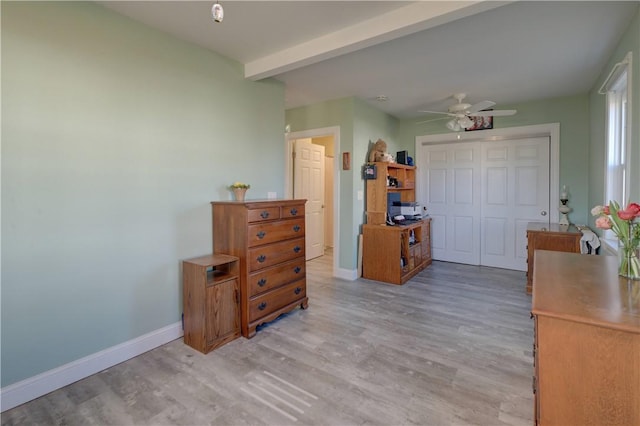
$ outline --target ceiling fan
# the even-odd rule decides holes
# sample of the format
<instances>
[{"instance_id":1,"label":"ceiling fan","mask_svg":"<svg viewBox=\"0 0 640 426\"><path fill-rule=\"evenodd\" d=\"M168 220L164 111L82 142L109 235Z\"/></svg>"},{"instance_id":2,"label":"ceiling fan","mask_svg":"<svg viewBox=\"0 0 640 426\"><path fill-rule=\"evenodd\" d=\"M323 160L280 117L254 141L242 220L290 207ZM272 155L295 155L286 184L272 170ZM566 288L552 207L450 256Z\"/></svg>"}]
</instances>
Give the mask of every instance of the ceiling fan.
<instances>
[{"instance_id":1,"label":"ceiling fan","mask_svg":"<svg viewBox=\"0 0 640 426\"><path fill-rule=\"evenodd\" d=\"M446 119L452 117L446 124L447 128L453 131L459 131L473 127L476 122L471 117L509 116L516 114L517 110L491 110L487 111L487 109L495 105L495 102L485 100L475 104L470 104L462 102L466 96L465 92L452 95L457 101L457 103L449 107L447 112L437 111L420 111L418 112L433 114L443 114L448 116L419 122L417 123L423 123Z\"/></svg>"}]
</instances>

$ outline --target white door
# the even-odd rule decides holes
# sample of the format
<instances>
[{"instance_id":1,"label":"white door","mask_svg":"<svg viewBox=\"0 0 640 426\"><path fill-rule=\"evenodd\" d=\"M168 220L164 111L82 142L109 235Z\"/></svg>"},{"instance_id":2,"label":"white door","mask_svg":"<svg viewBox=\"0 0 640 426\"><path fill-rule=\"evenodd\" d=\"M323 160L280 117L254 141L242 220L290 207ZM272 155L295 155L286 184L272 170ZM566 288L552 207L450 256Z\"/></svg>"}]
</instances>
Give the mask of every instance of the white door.
<instances>
[{"instance_id":1,"label":"white door","mask_svg":"<svg viewBox=\"0 0 640 426\"><path fill-rule=\"evenodd\" d=\"M517 270L527 271L526 227L529 222L548 222L550 201L549 196L549 159L550 139L546 137L515 140L488 142L482 143L482 195L481 218L481 265Z\"/></svg>"},{"instance_id":2,"label":"white door","mask_svg":"<svg viewBox=\"0 0 640 426\"><path fill-rule=\"evenodd\" d=\"M480 261L480 185L481 181L480 146L476 143L452 143L454 144L431 145L424 148L419 166L427 170L423 174L426 178L421 199L426 205L427 212L432 219L432 255L434 259L459 263L478 265Z\"/></svg>"},{"instance_id":3,"label":"white door","mask_svg":"<svg viewBox=\"0 0 640 426\"><path fill-rule=\"evenodd\" d=\"M514 140L453 143L424 146L418 167L424 168L421 200L425 203L432 221L432 252L434 260L439 260L476 265L492 266L526 271L526 228L528 221L549 222L549 153L550 142L548 137Z\"/></svg>"},{"instance_id":4,"label":"white door","mask_svg":"<svg viewBox=\"0 0 640 426\"><path fill-rule=\"evenodd\" d=\"M311 143L311 138L296 140L294 146L294 199L307 199L305 210L306 259L308 260L324 255L324 185L325 181L324 146Z\"/></svg>"}]
</instances>

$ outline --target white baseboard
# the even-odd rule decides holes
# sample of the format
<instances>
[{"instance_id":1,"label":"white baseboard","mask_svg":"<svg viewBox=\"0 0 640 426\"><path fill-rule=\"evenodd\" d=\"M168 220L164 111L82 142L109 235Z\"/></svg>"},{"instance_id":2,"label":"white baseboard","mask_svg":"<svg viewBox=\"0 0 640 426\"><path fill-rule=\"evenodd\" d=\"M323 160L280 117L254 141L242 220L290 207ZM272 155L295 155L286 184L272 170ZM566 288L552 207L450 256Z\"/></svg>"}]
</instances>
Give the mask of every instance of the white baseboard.
<instances>
[{"instance_id":1,"label":"white baseboard","mask_svg":"<svg viewBox=\"0 0 640 426\"><path fill-rule=\"evenodd\" d=\"M339 268L335 270L335 277L351 281L357 280L358 278L357 269L351 270L340 268Z\"/></svg>"},{"instance_id":2,"label":"white baseboard","mask_svg":"<svg viewBox=\"0 0 640 426\"><path fill-rule=\"evenodd\" d=\"M106 369L181 337L183 335L182 322L180 321L118 345L109 348L13 384L0 389L0 411L3 412Z\"/></svg>"}]
</instances>

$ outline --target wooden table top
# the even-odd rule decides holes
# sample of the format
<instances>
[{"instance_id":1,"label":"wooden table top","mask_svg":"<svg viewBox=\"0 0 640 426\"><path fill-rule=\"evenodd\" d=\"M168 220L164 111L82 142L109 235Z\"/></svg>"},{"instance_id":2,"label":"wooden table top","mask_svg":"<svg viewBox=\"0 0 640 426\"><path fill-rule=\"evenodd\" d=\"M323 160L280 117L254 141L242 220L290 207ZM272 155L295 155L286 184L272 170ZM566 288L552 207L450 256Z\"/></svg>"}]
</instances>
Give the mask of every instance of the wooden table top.
<instances>
[{"instance_id":1,"label":"wooden table top","mask_svg":"<svg viewBox=\"0 0 640 426\"><path fill-rule=\"evenodd\" d=\"M557 223L547 223L533 222L529 222L527 227L527 231L545 232L556 233L581 233L576 226L572 224L568 225L561 225Z\"/></svg>"},{"instance_id":2,"label":"wooden table top","mask_svg":"<svg viewBox=\"0 0 640 426\"><path fill-rule=\"evenodd\" d=\"M629 280L618 275L618 258L614 256L598 256L542 250L536 250L534 264L532 314L549 316L621 330L634 332L640 334L640 281Z\"/></svg>"}]
</instances>

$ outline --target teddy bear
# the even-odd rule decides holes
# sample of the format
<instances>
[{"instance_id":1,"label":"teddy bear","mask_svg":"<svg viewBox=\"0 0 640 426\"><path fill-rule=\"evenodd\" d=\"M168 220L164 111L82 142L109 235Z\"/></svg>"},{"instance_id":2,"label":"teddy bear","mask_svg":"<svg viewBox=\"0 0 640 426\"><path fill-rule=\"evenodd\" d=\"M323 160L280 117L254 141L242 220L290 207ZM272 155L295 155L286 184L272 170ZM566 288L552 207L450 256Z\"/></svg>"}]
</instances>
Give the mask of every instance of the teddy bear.
<instances>
[{"instance_id":1,"label":"teddy bear","mask_svg":"<svg viewBox=\"0 0 640 426\"><path fill-rule=\"evenodd\" d=\"M370 152L369 157L369 162L376 162L385 161L389 162L390 155L386 152L387 148L386 142L380 139L378 139L373 146Z\"/></svg>"}]
</instances>

